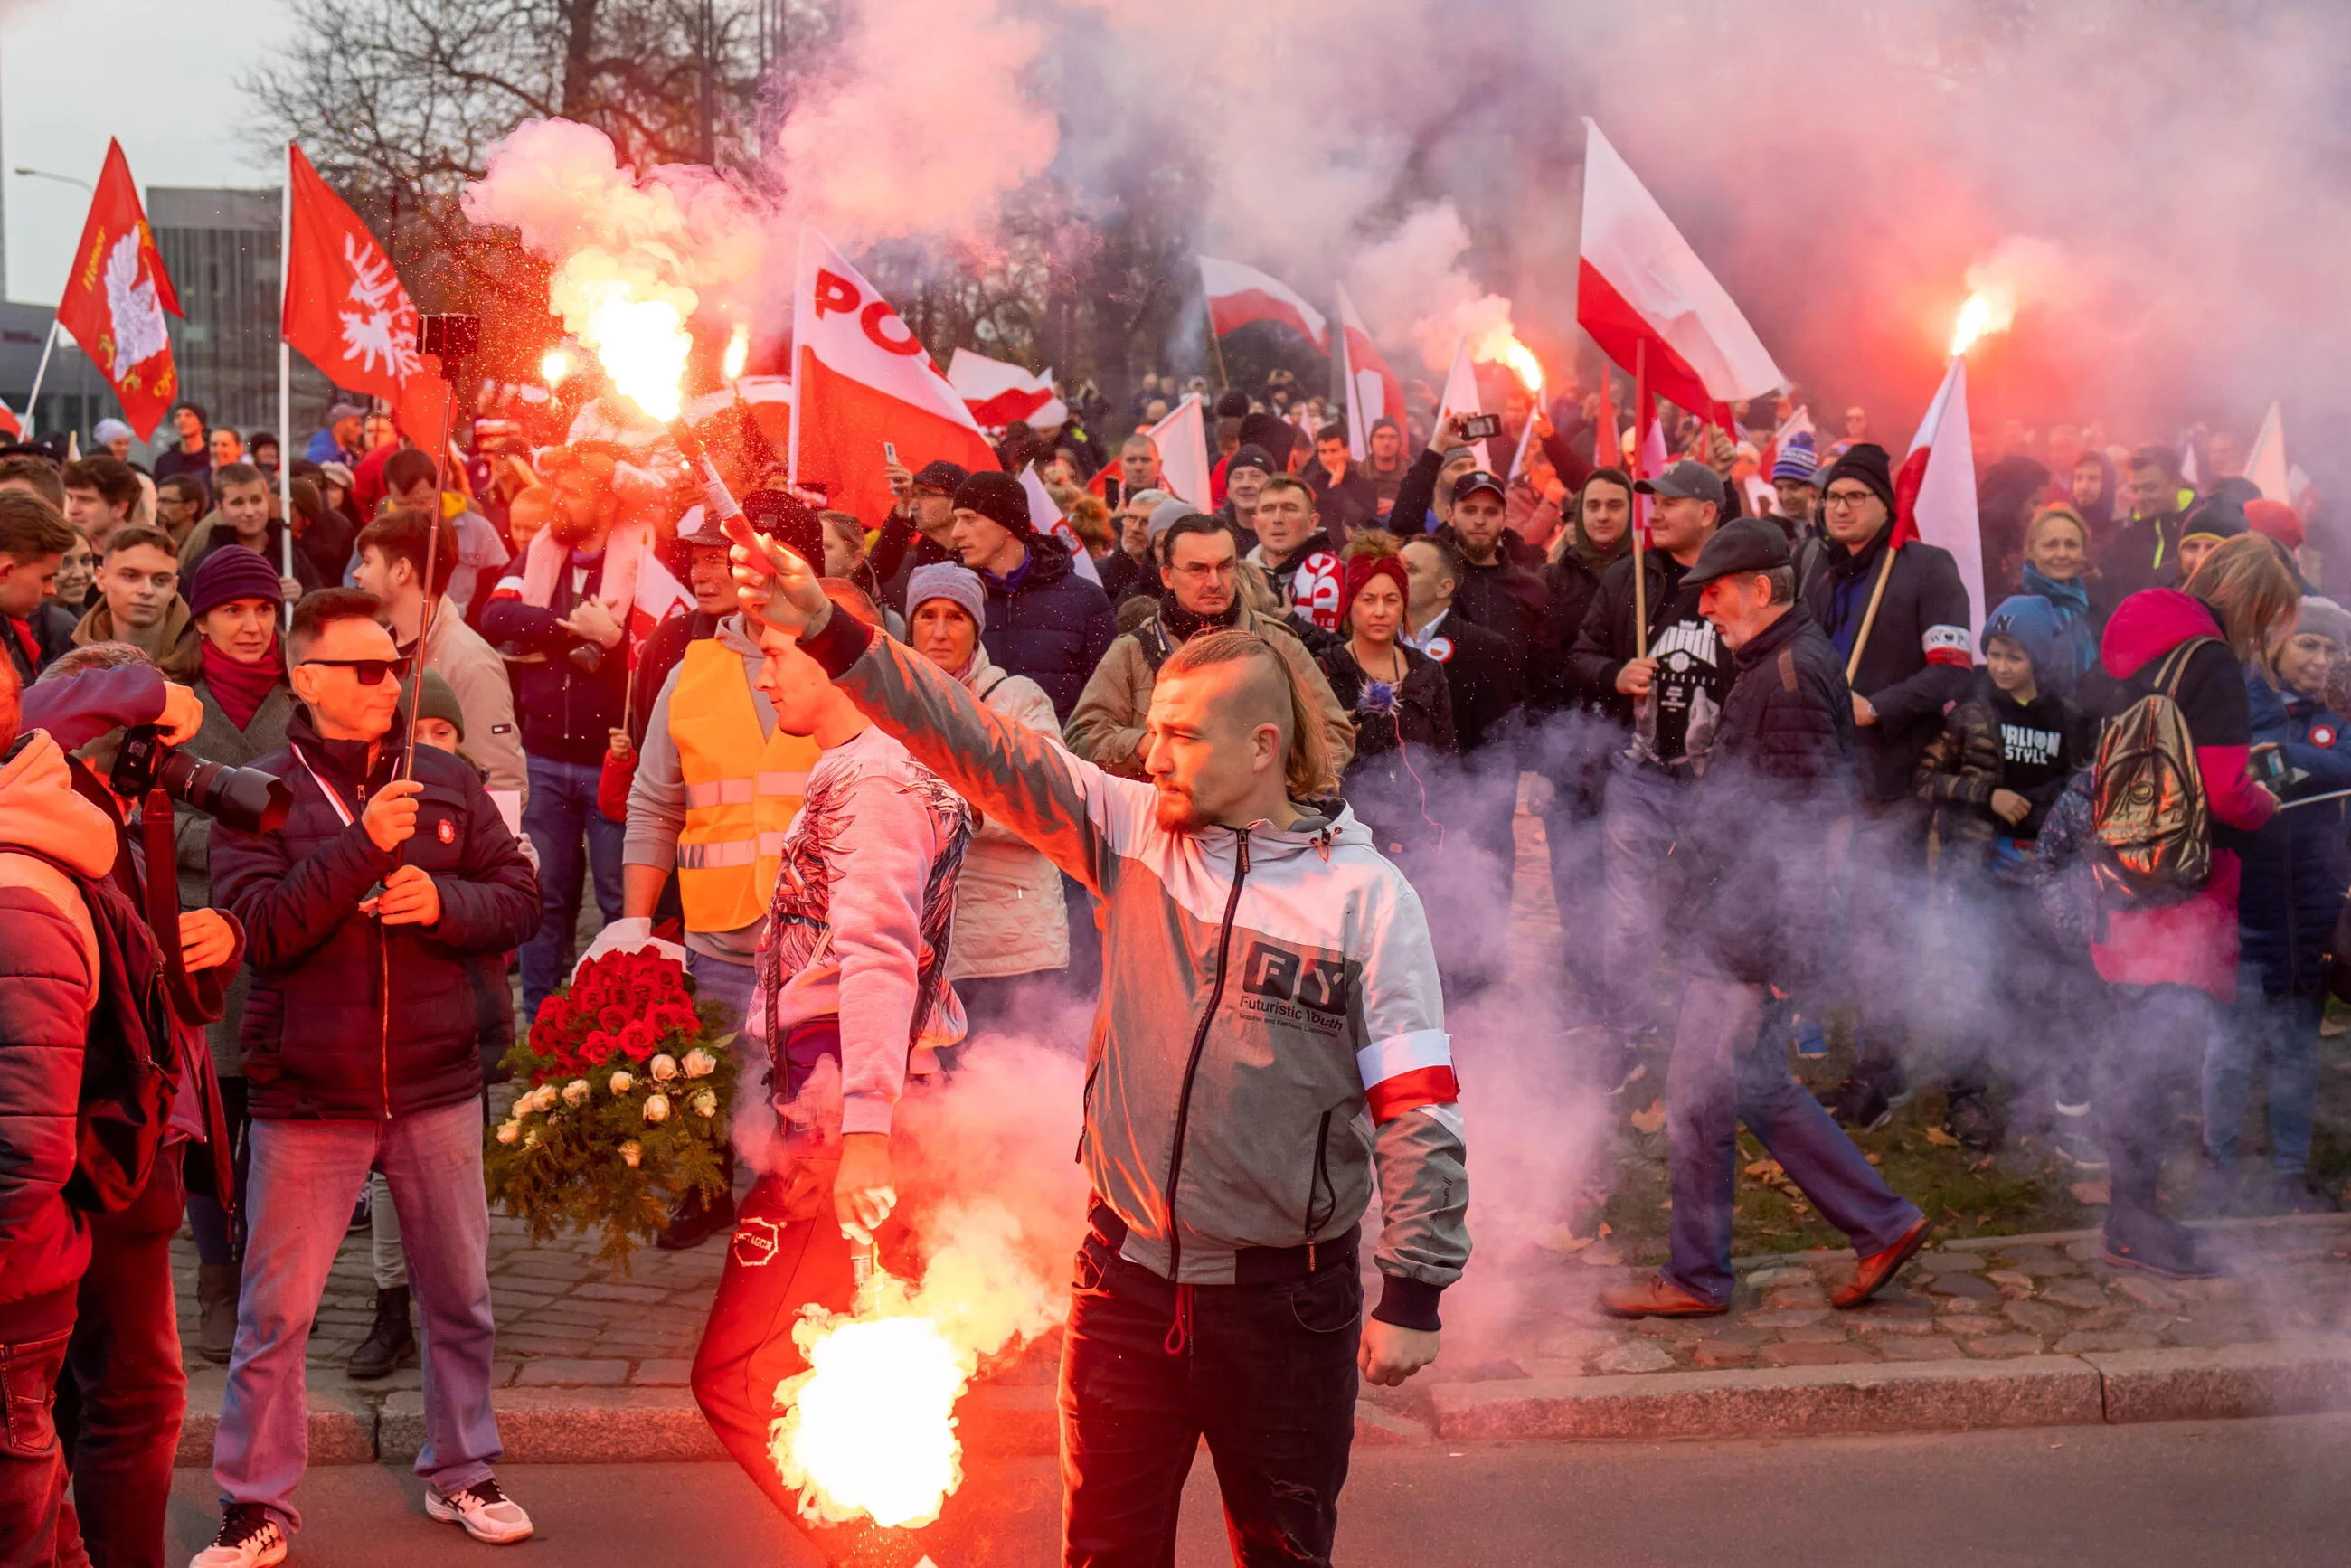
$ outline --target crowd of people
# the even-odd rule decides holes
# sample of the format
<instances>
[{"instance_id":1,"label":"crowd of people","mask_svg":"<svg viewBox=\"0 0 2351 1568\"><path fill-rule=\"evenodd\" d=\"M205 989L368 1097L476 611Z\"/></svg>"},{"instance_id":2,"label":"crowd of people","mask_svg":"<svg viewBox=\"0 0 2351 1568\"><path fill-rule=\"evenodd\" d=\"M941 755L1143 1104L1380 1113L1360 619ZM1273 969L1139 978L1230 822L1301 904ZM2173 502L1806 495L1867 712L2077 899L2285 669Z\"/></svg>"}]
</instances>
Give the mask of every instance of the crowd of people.
<instances>
[{"instance_id":1,"label":"crowd of people","mask_svg":"<svg viewBox=\"0 0 2351 1568\"><path fill-rule=\"evenodd\" d=\"M535 432L485 416L441 460L358 404L338 404L296 459L179 406L172 443L142 465L116 421L78 458L31 444L0 453L0 899L13 938L0 1025L0 1347L33 1439L0 1452L0 1535L11 1561L157 1563L183 1384L168 1244L184 1222L198 1254L196 1352L229 1374L213 1461L225 1520L193 1568L262 1568L299 1528L307 1340L344 1235L371 1236L377 1318L346 1372L378 1378L424 1355L427 1511L493 1543L532 1529L496 1480L482 1133L502 1057L581 951L675 939L697 992L743 1026L750 1092L787 1112L821 1070L839 1073L835 1125L738 1139L747 1184L678 1204L659 1245L685 1249L750 1225L800 1238L789 1268L731 1249L693 1386L729 1451L789 1511L767 1447L774 1386L801 1366L786 1325L804 1303L848 1304L851 1241L893 1224L893 1109L914 1078L1015 1033L1086 1051L1090 1224L1071 1337L1069 1560L1108 1563L1171 1538L1173 1485L1207 1435L1243 1561L1327 1561L1358 1375L1397 1382L1437 1355L1439 1300L1469 1257L1447 1008L1497 1007L1520 833L1538 825L1564 940L1562 1058L1591 1093L1619 1094L1665 1055L1674 1204L1668 1261L1603 1296L1628 1317L1729 1311L1737 1124L1746 1122L1859 1259L1837 1306L1867 1301L1930 1233L1849 1138L1924 1095L1951 1138L1980 1154L2026 1137L2110 1183L2108 1258L2174 1278L2214 1271L2179 1213L2333 1207L2311 1169L2321 1029L2351 867L2337 742L2351 678L2351 616L2306 580L2304 517L2230 474L2191 485L2175 446L2112 449L2076 427L2010 443L1981 476L1983 605L1949 551L1897 537L1896 475L1857 408L1826 446L1767 399L1743 431L1676 421L1664 469L1637 480L1604 402L1514 394L1488 438L1428 411L1373 422L1359 458L1332 409L1283 377L1215 395L1209 494L1172 494L1149 430L1181 388L1150 376L1123 410L1075 388L1067 426L1004 431L999 472L892 452L888 515L859 517L793 486L749 419L704 432L761 546L727 532L661 434L605 396ZM151 726L187 754L276 779L284 815L265 827L127 789L117 758ZM175 1044L183 1067L105 1203L88 1167L94 1061ZM1363 1314L1355 1235L1378 1182L1382 1293L1356 1338L1322 1332ZM1851 1073L1816 1099L1789 1071L1834 1025L1852 1039ZM630 627L641 576L661 569L693 601L648 633ZM2181 1096L2200 1112L2192 1191L2162 1186ZM2257 1077L2268 1171L2241 1171Z\"/></svg>"}]
</instances>

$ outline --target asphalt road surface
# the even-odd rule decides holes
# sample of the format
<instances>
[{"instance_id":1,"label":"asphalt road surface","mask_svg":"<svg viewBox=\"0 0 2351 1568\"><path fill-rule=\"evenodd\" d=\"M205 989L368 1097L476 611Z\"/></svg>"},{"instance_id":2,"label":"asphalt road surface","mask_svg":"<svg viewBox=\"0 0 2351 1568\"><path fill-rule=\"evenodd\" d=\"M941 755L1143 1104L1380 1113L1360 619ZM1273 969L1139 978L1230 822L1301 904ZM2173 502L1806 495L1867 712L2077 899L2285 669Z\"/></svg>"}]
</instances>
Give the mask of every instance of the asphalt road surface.
<instances>
[{"instance_id":1,"label":"asphalt road surface","mask_svg":"<svg viewBox=\"0 0 2351 1568\"><path fill-rule=\"evenodd\" d=\"M1344 1500L1336 1561L1349 1568L1504 1568L1508 1565L1687 1568L1693 1563L1805 1564L1807 1568L1980 1568L2022 1563L2089 1568L2297 1568L2351 1562L2351 1416L1922 1436L1661 1444L1485 1445L1359 1450ZM500 1477L538 1523L536 1540L507 1550L481 1546L422 1514L420 1484L402 1469L342 1466L311 1471L296 1500L307 1515L291 1563L340 1568L555 1568L684 1564L692 1568L815 1568L819 1561L730 1465L514 1467ZM1056 1562L1057 1484L1049 1458L977 1464L928 1544L939 1568L1048 1568ZM1187 1491L1181 1568L1229 1563L1205 1454ZM216 1521L206 1472L181 1470L172 1523L172 1563L203 1545Z\"/></svg>"}]
</instances>

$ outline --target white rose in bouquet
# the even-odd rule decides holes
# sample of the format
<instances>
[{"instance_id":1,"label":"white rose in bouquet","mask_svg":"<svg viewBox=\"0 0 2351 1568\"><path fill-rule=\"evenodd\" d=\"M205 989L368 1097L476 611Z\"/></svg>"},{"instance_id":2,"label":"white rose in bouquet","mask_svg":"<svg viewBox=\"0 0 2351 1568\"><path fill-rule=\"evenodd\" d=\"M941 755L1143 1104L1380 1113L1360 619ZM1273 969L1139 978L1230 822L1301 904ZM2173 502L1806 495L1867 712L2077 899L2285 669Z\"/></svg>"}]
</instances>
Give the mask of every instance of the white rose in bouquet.
<instances>
[{"instance_id":1,"label":"white rose in bouquet","mask_svg":"<svg viewBox=\"0 0 2351 1568\"><path fill-rule=\"evenodd\" d=\"M718 1106L717 1098L713 1091L704 1090L694 1094L689 1102L691 1108L697 1116L706 1119L716 1116Z\"/></svg>"},{"instance_id":2,"label":"white rose in bouquet","mask_svg":"<svg viewBox=\"0 0 2351 1568\"><path fill-rule=\"evenodd\" d=\"M498 1143L504 1145L512 1145L517 1142L521 1134L521 1128L518 1122L510 1119L499 1124L496 1135Z\"/></svg>"},{"instance_id":3,"label":"white rose in bouquet","mask_svg":"<svg viewBox=\"0 0 2351 1568\"><path fill-rule=\"evenodd\" d=\"M575 1079L565 1086L561 1092L561 1099L566 1105L576 1108L586 1103L591 1092L590 1084L583 1079Z\"/></svg>"},{"instance_id":4,"label":"white rose in bouquet","mask_svg":"<svg viewBox=\"0 0 2351 1568\"><path fill-rule=\"evenodd\" d=\"M688 1079L697 1079L709 1076L716 1070L717 1062L711 1053L698 1047L688 1051L683 1061L683 1069Z\"/></svg>"},{"instance_id":5,"label":"white rose in bouquet","mask_svg":"<svg viewBox=\"0 0 2351 1568\"><path fill-rule=\"evenodd\" d=\"M643 1118L649 1124L657 1124L666 1120L671 1111L670 1103L666 1095L657 1092L648 1097L643 1108Z\"/></svg>"},{"instance_id":6,"label":"white rose in bouquet","mask_svg":"<svg viewBox=\"0 0 2351 1568\"><path fill-rule=\"evenodd\" d=\"M642 1162L642 1145L633 1139L622 1144L618 1148L625 1166L631 1168L639 1168Z\"/></svg>"},{"instance_id":7,"label":"white rose in bouquet","mask_svg":"<svg viewBox=\"0 0 2351 1568\"><path fill-rule=\"evenodd\" d=\"M610 1092L616 1097L628 1093L633 1086L635 1082L632 1074L625 1071L616 1071L611 1074L608 1085Z\"/></svg>"},{"instance_id":8,"label":"white rose in bouquet","mask_svg":"<svg viewBox=\"0 0 2351 1568\"><path fill-rule=\"evenodd\" d=\"M654 1055L650 1063L651 1073L656 1082L666 1082L675 1079L679 1072L679 1065L676 1059L665 1053Z\"/></svg>"}]
</instances>

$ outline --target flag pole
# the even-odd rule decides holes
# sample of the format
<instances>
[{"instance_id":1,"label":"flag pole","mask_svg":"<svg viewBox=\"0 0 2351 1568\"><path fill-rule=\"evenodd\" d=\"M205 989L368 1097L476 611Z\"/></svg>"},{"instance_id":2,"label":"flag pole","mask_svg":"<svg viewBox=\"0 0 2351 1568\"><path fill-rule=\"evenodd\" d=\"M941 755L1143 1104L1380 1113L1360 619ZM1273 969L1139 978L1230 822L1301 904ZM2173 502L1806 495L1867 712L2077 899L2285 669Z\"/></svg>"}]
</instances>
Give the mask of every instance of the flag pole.
<instances>
[{"instance_id":1,"label":"flag pole","mask_svg":"<svg viewBox=\"0 0 2351 1568\"><path fill-rule=\"evenodd\" d=\"M1635 491L1631 525L1633 549L1632 568L1635 619L1635 658L1646 658L1646 612L1645 543L1646 499ZM1635 486L1645 476L1641 473L1646 439L1642 422L1646 405L1646 338L1638 338L1635 344L1635 444L1631 467Z\"/></svg>"},{"instance_id":2,"label":"flag pole","mask_svg":"<svg viewBox=\"0 0 2351 1568\"><path fill-rule=\"evenodd\" d=\"M1896 519L1889 515L1887 525L1888 543L1876 575L1862 622L1845 664L1845 677L1849 685L1855 677L1869 640L1885 591L1896 549L1890 536L1896 525Z\"/></svg>"},{"instance_id":3,"label":"flag pole","mask_svg":"<svg viewBox=\"0 0 2351 1568\"><path fill-rule=\"evenodd\" d=\"M44 342L44 347L25 409L25 423L30 434L39 434L37 409L38 398L57 338L57 326L54 314Z\"/></svg>"},{"instance_id":4,"label":"flag pole","mask_svg":"<svg viewBox=\"0 0 2351 1568\"><path fill-rule=\"evenodd\" d=\"M287 144L286 174L281 201L281 239L279 258L281 281L280 339L277 360L277 424L279 446L278 483L281 528L281 576L292 579L293 510L290 498L290 483L293 456L290 417L290 347L285 336L286 311L290 300L290 232L294 186L292 159L294 143ZM283 607L290 626L291 604Z\"/></svg>"},{"instance_id":5,"label":"flag pole","mask_svg":"<svg viewBox=\"0 0 2351 1568\"><path fill-rule=\"evenodd\" d=\"M809 383L805 374L806 334L802 329L806 323L801 308L800 291L807 283L806 251L808 233L805 224L799 237L795 266L794 329L794 354L792 367L792 397L788 437L787 486L796 489L799 483L798 464L802 402L809 393Z\"/></svg>"},{"instance_id":6,"label":"flag pole","mask_svg":"<svg viewBox=\"0 0 2351 1568\"><path fill-rule=\"evenodd\" d=\"M1207 337L1217 372L1217 389L1220 392L1229 389L1231 385L1222 353L1220 339L1214 327L1213 309L1204 296L1204 308Z\"/></svg>"}]
</instances>

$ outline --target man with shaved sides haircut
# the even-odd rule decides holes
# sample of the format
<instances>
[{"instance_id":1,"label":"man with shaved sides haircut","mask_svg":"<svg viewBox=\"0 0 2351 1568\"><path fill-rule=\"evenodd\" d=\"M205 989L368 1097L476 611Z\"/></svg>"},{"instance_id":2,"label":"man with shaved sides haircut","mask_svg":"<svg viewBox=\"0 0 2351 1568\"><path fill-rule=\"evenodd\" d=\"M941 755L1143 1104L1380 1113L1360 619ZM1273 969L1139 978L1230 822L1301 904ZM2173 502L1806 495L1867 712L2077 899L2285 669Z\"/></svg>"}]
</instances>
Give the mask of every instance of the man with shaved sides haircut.
<instances>
[{"instance_id":1,"label":"man with shaved sides haircut","mask_svg":"<svg viewBox=\"0 0 2351 1568\"><path fill-rule=\"evenodd\" d=\"M1203 1437L1213 1454L1236 1557L1245 1565L1330 1563L1359 1377L1398 1385L1437 1357L1441 1295L1468 1261L1466 1154L1437 973L1420 900L1333 792L1327 736L1300 680L1263 636L1236 628L1205 631L1168 654L1151 693L1138 779L1120 778L982 708L950 674L832 608L804 560L765 540L733 552L747 622L798 644L861 710L978 810L1042 851L1102 903L1104 981L1090 1044L1082 1156L1092 1192L1088 1237L1078 1252L1061 1380L1065 1564L1087 1568L1171 1561L1182 1483ZM1384 1291L1364 1320L1357 1236L1376 1180L1383 1203L1374 1256Z\"/></svg>"}]
</instances>

